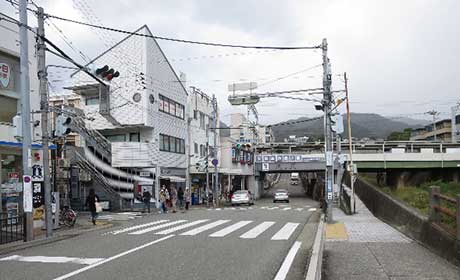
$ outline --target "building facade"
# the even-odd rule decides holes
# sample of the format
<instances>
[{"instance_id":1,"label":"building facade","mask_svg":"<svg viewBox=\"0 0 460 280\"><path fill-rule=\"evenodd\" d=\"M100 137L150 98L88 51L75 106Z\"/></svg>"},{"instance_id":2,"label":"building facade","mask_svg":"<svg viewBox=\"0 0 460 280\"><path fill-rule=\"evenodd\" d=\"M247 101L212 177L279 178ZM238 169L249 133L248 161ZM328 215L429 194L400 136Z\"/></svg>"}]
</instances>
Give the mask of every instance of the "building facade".
<instances>
[{"instance_id":1,"label":"building facade","mask_svg":"<svg viewBox=\"0 0 460 280\"><path fill-rule=\"evenodd\" d=\"M431 141L448 142L452 141L452 119L444 119L439 121L438 121L433 124L429 124L422 128L418 128L412 131L411 135L410 140L415 141ZM456 121L457 131L460 131L460 115L456 115Z\"/></svg>"}]
</instances>

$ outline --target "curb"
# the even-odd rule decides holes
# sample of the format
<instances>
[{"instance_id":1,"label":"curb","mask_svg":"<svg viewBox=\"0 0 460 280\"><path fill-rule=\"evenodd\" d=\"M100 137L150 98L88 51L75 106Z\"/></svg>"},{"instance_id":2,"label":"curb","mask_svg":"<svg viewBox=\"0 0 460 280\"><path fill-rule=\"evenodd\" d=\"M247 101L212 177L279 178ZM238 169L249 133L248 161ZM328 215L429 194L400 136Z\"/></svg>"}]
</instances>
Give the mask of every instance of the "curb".
<instances>
[{"instance_id":1,"label":"curb","mask_svg":"<svg viewBox=\"0 0 460 280\"><path fill-rule=\"evenodd\" d=\"M317 280L321 279L322 266L324 246L325 236L324 214L322 214L320 220L316 234L314 243L308 268L305 280Z\"/></svg>"},{"instance_id":2,"label":"curb","mask_svg":"<svg viewBox=\"0 0 460 280\"><path fill-rule=\"evenodd\" d=\"M54 236L50 238L44 238L31 241L27 242L20 241L12 243L1 248L0 249L0 256L8 254L12 252L35 247L52 243L72 238L83 234L88 232L105 229L115 226L112 224L108 224L95 228L83 229L76 232L63 233Z\"/></svg>"}]
</instances>

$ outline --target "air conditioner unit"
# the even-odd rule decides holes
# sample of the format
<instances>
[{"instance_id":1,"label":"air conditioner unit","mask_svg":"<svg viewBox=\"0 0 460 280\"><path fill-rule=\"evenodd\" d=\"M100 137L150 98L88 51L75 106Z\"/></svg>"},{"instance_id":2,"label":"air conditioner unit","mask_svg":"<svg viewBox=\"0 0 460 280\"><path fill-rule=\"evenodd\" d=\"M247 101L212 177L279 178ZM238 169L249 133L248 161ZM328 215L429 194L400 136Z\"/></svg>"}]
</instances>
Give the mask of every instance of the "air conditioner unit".
<instances>
[{"instance_id":1,"label":"air conditioner unit","mask_svg":"<svg viewBox=\"0 0 460 280\"><path fill-rule=\"evenodd\" d=\"M63 168L71 167L70 166L69 161L67 159L61 158L62 159L58 159L58 163L57 161L58 167Z\"/></svg>"}]
</instances>

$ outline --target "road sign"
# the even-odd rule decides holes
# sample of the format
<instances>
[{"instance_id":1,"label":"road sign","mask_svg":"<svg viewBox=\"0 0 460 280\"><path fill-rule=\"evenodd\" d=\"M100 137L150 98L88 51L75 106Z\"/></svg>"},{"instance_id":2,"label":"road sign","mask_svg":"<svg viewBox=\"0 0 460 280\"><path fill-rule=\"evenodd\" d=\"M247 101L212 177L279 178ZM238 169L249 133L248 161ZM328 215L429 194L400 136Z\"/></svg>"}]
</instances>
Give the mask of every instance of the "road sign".
<instances>
[{"instance_id":1,"label":"road sign","mask_svg":"<svg viewBox=\"0 0 460 280\"><path fill-rule=\"evenodd\" d=\"M237 91L243 91L256 89L258 85L257 86L257 82L248 82L244 83L237 83L229 84L228 87L228 91L232 92Z\"/></svg>"},{"instance_id":2,"label":"road sign","mask_svg":"<svg viewBox=\"0 0 460 280\"><path fill-rule=\"evenodd\" d=\"M332 121L335 123L332 126L332 130L336 132L338 134L342 134L344 132L343 119L342 115L336 115L332 116Z\"/></svg>"},{"instance_id":3,"label":"road sign","mask_svg":"<svg viewBox=\"0 0 460 280\"><path fill-rule=\"evenodd\" d=\"M218 159L214 159L210 162L215 166L219 165L218 164Z\"/></svg>"},{"instance_id":4,"label":"road sign","mask_svg":"<svg viewBox=\"0 0 460 280\"><path fill-rule=\"evenodd\" d=\"M150 172L148 171L140 171L139 176L142 177L150 177Z\"/></svg>"},{"instance_id":5,"label":"road sign","mask_svg":"<svg viewBox=\"0 0 460 280\"><path fill-rule=\"evenodd\" d=\"M269 171L269 163L262 163L262 171Z\"/></svg>"},{"instance_id":6,"label":"road sign","mask_svg":"<svg viewBox=\"0 0 460 280\"><path fill-rule=\"evenodd\" d=\"M32 184L32 180L31 176L25 175L23 177L23 206L24 212L29 212L30 214L33 210L33 197Z\"/></svg>"}]
</instances>

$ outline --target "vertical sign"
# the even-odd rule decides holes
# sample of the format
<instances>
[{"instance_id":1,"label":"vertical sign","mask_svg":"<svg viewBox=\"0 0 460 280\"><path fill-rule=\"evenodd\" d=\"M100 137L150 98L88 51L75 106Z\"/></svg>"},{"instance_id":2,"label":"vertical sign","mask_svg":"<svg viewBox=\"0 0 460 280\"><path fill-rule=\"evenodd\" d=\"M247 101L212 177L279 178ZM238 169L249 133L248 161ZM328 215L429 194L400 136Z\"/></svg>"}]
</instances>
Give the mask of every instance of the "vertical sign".
<instances>
[{"instance_id":1,"label":"vertical sign","mask_svg":"<svg viewBox=\"0 0 460 280\"><path fill-rule=\"evenodd\" d=\"M24 212L26 212L31 213L33 209L33 205L32 203L33 199L32 184L31 176L25 175L23 177L23 206Z\"/></svg>"},{"instance_id":2,"label":"vertical sign","mask_svg":"<svg viewBox=\"0 0 460 280\"><path fill-rule=\"evenodd\" d=\"M269 163L264 163L266 162L262 163L262 171L269 171Z\"/></svg>"}]
</instances>

